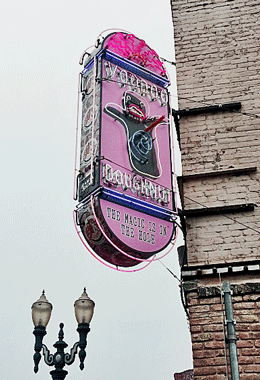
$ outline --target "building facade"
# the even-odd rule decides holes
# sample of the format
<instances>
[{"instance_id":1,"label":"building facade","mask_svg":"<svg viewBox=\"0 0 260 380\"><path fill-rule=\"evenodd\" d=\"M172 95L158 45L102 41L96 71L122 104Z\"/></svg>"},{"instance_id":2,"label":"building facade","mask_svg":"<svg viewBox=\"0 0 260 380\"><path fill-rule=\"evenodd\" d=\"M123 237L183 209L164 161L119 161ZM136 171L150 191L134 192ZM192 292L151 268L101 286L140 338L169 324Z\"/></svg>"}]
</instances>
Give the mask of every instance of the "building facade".
<instances>
[{"instance_id":1,"label":"building facade","mask_svg":"<svg viewBox=\"0 0 260 380\"><path fill-rule=\"evenodd\" d=\"M260 207L259 141L260 135L260 63L258 58L260 50L260 0L254 0L172 0L172 12L174 28L179 109L172 112L179 131L183 173L179 181L183 209L182 213L183 231L186 237L186 248L181 260L184 295L189 313L194 364L194 378L201 380L235 378L230 365L230 341L228 337L223 285L227 281L232 291L233 325L236 331L235 341L238 367L240 379L260 380Z\"/></svg>"}]
</instances>

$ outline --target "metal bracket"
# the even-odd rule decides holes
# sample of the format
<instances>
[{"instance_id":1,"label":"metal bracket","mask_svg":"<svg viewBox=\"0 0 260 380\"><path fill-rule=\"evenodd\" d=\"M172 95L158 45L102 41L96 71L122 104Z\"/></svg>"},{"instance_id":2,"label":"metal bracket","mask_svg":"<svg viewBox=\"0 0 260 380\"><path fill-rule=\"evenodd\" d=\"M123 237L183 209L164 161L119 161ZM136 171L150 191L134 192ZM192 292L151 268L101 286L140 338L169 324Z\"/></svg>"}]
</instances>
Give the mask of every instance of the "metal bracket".
<instances>
[{"instance_id":1,"label":"metal bracket","mask_svg":"<svg viewBox=\"0 0 260 380\"><path fill-rule=\"evenodd\" d=\"M233 295L233 291L231 288L229 291L225 290L222 289L221 291L221 295L224 296L226 292L227 293L230 293L230 295Z\"/></svg>"},{"instance_id":2,"label":"metal bracket","mask_svg":"<svg viewBox=\"0 0 260 380\"><path fill-rule=\"evenodd\" d=\"M205 113L211 113L227 111L231 111L237 110L241 108L241 102L232 102L228 103L213 105L201 107L192 108L179 110L172 110L172 112L173 116L177 115L180 116L184 116L195 115Z\"/></svg>"},{"instance_id":3,"label":"metal bracket","mask_svg":"<svg viewBox=\"0 0 260 380\"><path fill-rule=\"evenodd\" d=\"M236 320L235 319L229 320L225 319L225 325L226 327L228 323L232 323L235 327L236 323Z\"/></svg>"}]
</instances>

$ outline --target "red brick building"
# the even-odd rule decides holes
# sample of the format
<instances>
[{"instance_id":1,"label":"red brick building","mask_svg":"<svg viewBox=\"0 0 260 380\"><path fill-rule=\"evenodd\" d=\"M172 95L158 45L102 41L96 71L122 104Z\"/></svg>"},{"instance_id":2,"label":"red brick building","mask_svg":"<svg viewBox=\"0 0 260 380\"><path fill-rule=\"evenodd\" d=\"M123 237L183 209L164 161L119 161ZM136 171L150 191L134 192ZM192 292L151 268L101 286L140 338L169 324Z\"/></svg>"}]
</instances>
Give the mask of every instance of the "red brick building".
<instances>
[{"instance_id":1,"label":"red brick building","mask_svg":"<svg viewBox=\"0 0 260 380\"><path fill-rule=\"evenodd\" d=\"M186 249L181 261L184 295L189 313L194 363L194 378L201 380L233 379L229 362L230 346L226 341L227 333L224 297L221 294L224 281L228 281L233 292L232 300L237 340L236 341L239 374L241 380L251 380L260 379L260 209L260 173L259 169L260 149L260 0L172 0L172 11L174 27L179 111L173 112L179 131L183 173L179 181L183 207L183 229L186 234Z\"/></svg>"}]
</instances>

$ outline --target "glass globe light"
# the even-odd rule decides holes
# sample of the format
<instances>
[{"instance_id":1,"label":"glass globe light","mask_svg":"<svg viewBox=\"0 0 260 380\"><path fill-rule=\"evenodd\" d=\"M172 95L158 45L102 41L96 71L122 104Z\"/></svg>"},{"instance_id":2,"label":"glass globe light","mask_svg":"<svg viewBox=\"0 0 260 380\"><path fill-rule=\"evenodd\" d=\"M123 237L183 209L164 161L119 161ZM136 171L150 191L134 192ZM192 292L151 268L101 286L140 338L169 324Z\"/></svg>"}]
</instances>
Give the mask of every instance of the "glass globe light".
<instances>
[{"instance_id":1,"label":"glass globe light","mask_svg":"<svg viewBox=\"0 0 260 380\"><path fill-rule=\"evenodd\" d=\"M51 317L52 305L46 298L44 290L43 290L42 294L39 299L35 302L33 303L32 308L32 316L33 322L35 327L40 326L46 327Z\"/></svg>"},{"instance_id":2,"label":"glass globe light","mask_svg":"<svg viewBox=\"0 0 260 380\"><path fill-rule=\"evenodd\" d=\"M78 323L78 324L82 323L86 323L89 324L93 316L95 303L88 296L86 292L86 288L84 288L84 290L82 294L79 298L79 299L75 301L74 306L75 312L75 316Z\"/></svg>"}]
</instances>

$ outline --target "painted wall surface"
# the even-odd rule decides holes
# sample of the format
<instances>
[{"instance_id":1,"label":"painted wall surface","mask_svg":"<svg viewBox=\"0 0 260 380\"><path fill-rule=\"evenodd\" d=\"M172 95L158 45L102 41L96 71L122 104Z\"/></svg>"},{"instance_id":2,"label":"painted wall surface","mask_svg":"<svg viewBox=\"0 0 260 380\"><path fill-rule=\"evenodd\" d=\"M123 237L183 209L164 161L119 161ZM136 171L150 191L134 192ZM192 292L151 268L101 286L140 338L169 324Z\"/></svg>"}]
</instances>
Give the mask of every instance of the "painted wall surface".
<instances>
[{"instance_id":1,"label":"painted wall surface","mask_svg":"<svg viewBox=\"0 0 260 380\"><path fill-rule=\"evenodd\" d=\"M260 179L258 167L260 156L259 142L260 138L259 59L260 23L259 25L260 1L221 1L191 1L172 1L173 22L174 26L179 106L181 110L235 102L241 102L241 109L180 116L179 120L183 175L181 179L183 207L186 217L187 266L182 267L183 290L189 315L193 354L194 370L194 378L200 380L223 380L231 376L226 326L223 299L221 292L223 281L228 281L233 291L232 300L237 340L238 368L241 380L259 379L259 344L260 240L259 183ZM247 211L225 212L225 206L235 206L253 204L253 208ZM197 211L221 208L210 215L199 215Z\"/></svg>"},{"instance_id":2,"label":"painted wall surface","mask_svg":"<svg viewBox=\"0 0 260 380\"><path fill-rule=\"evenodd\" d=\"M241 110L209 113L180 117L180 136L183 176L183 205L186 210L251 203L259 205L259 184L260 178L258 168L260 156L259 142L260 136L260 123L259 74L260 64L258 59L260 34L259 19L260 1L227 1L217 0L213 2L196 1L190 2L182 1L172 1L173 22L174 26L178 93L179 109L186 109L233 102L242 102ZM199 217L187 217L187 227L188 265L210 264L248 260L258 260L260 256L260 211L256 206L254 211L230 214L231 219L219 215ZM237 169L241 170L239 176L231 171Z\"/></svg>"}]
</instances>

